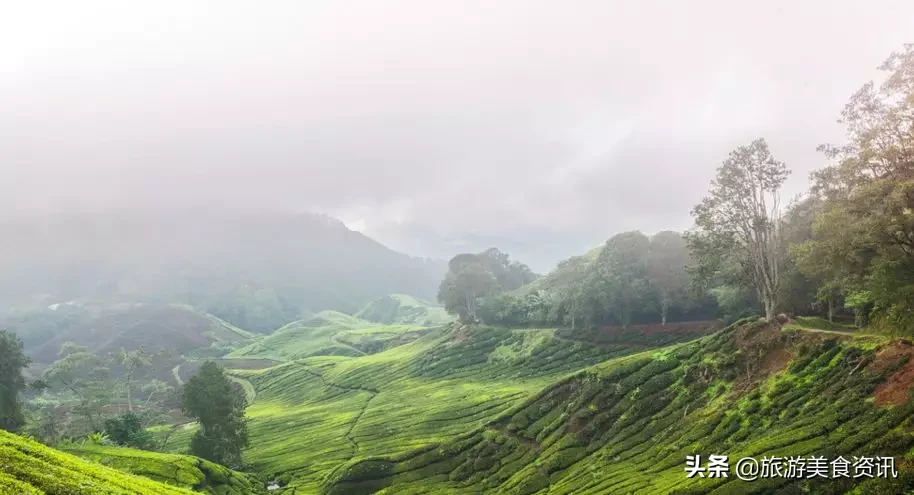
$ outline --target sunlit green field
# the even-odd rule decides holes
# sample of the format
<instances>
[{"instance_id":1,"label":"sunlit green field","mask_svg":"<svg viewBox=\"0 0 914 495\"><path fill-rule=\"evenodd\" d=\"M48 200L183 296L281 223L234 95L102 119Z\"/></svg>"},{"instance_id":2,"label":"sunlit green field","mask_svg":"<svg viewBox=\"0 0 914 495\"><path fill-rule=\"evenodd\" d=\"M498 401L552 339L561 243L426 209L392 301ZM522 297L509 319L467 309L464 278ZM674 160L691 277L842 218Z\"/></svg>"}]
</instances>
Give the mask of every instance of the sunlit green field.
<instances>
[{"instance_id":1,"label":"sunlit green field","mask_svg":"<svg viewBox=\"0 0 914 495\"><path fill-rule=\"evenodd\" d=\"M634 351L625 345L598 346L558 338L553 329L510 330L489 328L466 329L448 326L428 331L416 340L371 355L345 356L316 356L290 360L265 370L231 370L232 377L250 384L255 398L249 408L251 446L245 457L255 471L289 482L303 493L318 492L325 481L349 461L375 456L396 455L448 441L479 428L567 374L602 361ZM347 328L335 327L337 334L385 335L409 328L402 326ZM175 435L168 447L179 451L194 430L190 428ZM283 358L283 353L273 353L271 358Z\"/></svg>"},{"instance_id":2,"label":"sunlit green field","mask_svg":"<svg viewBox=\"0 0 914 495\"><path fill-rule=\"evenodd\" d=\"M879 391L880 383L906 366L911 353L899 354L902 345L883 338L881 344L860 346L859 339L748 323L695 341L609 360L561 380L469 432L428 448L357 460L334 472L323 488L325 493L508 493L513 494L554 493L596 494L611 493L759 493L778 488L810 493L846 493L862 480L843 480L773 478L749 483L730 478L687 478L683 472L686 455L727 454L733 463L743 456L836 456L896 455L899 459L900 480L868 480L856 487L859 493L900 493L903 479L912 475L903 468L914 443L911 420L914 403Z\"/></svg>"},{"instance_id":3,"label":"sunlit green field","mask_svg":"<svg viewBox=\"0 0 914 495\"><path fill-rule=\"evenodd\" d=\"M420 332L424 327L413 325L383 325L333 311L324 311L308 319L295 321L278 329L273 333L228 354L226 358L260 358L282 361L313 356L337 355L354 357L371 353L384 348L383 342L405 334ZM373 347L373 341L381 344Z\"/></svg>"},{"instance_id":4,"label":"sunlit green field","mask_svg":"<svg viewBox=\"0 0 914 495\"><path fill-rule=\"evenodd\" d=\"M36 442L0 430L0 493L22 495L57 494L104 495L132 494L165 495L190 494L195 492L182 487L159 482L142 476L128 474L120 470L50 448Z\"/></svg>"}]
</instances>

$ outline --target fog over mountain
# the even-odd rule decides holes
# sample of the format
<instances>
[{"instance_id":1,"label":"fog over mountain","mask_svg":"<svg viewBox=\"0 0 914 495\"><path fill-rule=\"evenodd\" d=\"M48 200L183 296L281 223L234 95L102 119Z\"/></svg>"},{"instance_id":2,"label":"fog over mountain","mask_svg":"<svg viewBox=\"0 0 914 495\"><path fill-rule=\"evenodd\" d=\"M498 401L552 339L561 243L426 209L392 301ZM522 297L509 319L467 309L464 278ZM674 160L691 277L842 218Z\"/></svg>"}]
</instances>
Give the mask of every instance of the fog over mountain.
<instances>
[{"instance_id":1,"label":"fog over mountain","mask_svg":"<svg viewBox=\"0 0 914 495\"><path fill-rule=\"evenodd\" d=\"M385 243L416 255L447 257L460 243L483 246L486 238L519 244L518 252L550 245L534 264L537 270L621 231L638 228L648 232L689 227L688 211L706 190L712 171L734 146L765 135L774 154L794 170L786 191L801 192L808 172L824 163L814 145L842 140L842 130L833 120L851 93L872 76L883 57L909 39L914 3L902 0L867 2L766 2L751 6L726 1L672 2L454 2L157 2L139 6L115 1L13 3L5 8L0 23L0 203L4 215L174 206L293 212L325 212ZM412 239L420 231L427 241Z\"/></svg>"},{"instance_id":2,"label":"fog over mountain","mask_svg":"<svg viewBox=\"0 0 914 495\"><path fill-rule=\"evenodd\" d=\"M170 210L163 212L110 212L92 215L62 214L50 218L0 221L0 236L5 240L0 248L0 315L10 308L54 308L65 303L188 303L247 329L266 332L317 311L332 309L354 313L373 300L392 293L405 293L431 300L447 267L443 261L414 258L394 251L357 232L349 230L338 220L320 215L299 214L295 215Z\"/></svg>"}]
</instances>

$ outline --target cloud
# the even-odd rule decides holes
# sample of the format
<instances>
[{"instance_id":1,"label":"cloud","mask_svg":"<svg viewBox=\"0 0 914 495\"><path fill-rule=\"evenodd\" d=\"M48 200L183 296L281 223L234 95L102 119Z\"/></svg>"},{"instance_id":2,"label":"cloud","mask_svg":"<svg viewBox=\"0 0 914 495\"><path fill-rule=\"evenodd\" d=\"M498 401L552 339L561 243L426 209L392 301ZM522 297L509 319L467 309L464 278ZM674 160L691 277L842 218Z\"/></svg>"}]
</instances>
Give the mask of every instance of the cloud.
<instances>
[{"instance_id":1,"label":"cloud","mask_svg":"<svg viewBox=\"0 0 914 495\"><path fill-rule=\"evenodd\" d=\"M214 208L312 210L330 213L369 233L409 226L455 232L497 233L523 229L599 233L599 239L624 229L682 229L689 225L688 209L705 192L713 171L731 148L761 135L768 138L774 153L796 171L788 188L801 192L808 171L823 164L814 146L843 137L834 121L848 95L875 75L873 67L909 38L914 5L909 1L849 2L768 2L749 8L735 2L576 2L502 1L416 2L157 2L143 5L120 2L18 2L0 18L0 207L11 213L73 209L156 208L178 205Z\"/></svg>"}]
</instances>

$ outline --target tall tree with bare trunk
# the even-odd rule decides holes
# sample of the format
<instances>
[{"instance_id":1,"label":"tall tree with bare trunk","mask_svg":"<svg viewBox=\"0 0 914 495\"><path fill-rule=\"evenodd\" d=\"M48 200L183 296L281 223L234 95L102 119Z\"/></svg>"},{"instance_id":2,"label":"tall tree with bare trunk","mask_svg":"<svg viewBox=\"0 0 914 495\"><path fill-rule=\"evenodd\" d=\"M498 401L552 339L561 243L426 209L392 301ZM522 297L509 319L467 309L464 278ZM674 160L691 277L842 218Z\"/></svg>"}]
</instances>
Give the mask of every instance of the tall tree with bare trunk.
<instances>
[{"instance_id":1,"label":"tall tree with bare trunk","mask_svg":"<svg viewBox=\"0 0 914 495\"><path fill-rule=\"evenodd\" d=\"M781 272L786 250L782 247L780 190L789 173L785 165L772 156L764 139L757 139L734 150L718 169L708 194L692 211L696 227L686 236L697 266L693 272L700 277L708 279L716 276L727 259L735 261L740 268L741 279L754 288L767 319L773 319L777 313L781 281Z\"/></svg>"}]
</instances>

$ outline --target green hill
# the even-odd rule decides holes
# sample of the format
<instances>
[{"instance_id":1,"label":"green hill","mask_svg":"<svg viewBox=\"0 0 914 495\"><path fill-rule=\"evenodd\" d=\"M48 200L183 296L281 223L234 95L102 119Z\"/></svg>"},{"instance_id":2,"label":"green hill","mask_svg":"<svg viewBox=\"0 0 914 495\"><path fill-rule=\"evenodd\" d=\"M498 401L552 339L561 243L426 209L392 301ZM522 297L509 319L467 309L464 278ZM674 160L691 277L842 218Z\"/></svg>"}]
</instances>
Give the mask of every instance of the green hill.
<instances>
[{"instance_id":1,"label":"green hill","mask_svg":"<svg viewBox=\"0 0 914 495\"><path fill-rule=\"evenodd\" d=\"M268 478L284 479L298 494L319 492L328 478L346 470L345 465L355 459L407 454L417 449L429 449L477 430L576 370L644 349L643 341L629 345L622 340L601 345L560 337L554 329L530 329L470 328L454 325L430 330L416 340L374 354L355 356L312 356L263 370L233 370L232 375L251 383L256 398L248 409L251 445L245 456L253 469ZM168 448L181 453L192 428L175 437Z\"/></svg>"},{"instance_id":2,"label":"green hill","mask_svg":"<svg viewBox=\"0 0 914 495\"><path fill-rule=\"evenodd\" d=\"M909 468L914 437L910 391L914 376L914 347L905 341L779 329L777 325L755 324L735 326L702 339L606 361L560 380L473 429L440 443L387 455L360 456L333 472L322 489L328 493L370 493L383 488L385 493L564 493L587 494L620 493L797 493L901 493L914 487L914 472ZM773 478L747 483L736 478L687 478L684 471L686 455L727 454L733 463L742 457L823 455L827 458L888 455L897 456L898 480L806 479Z\"/></svg>"},{"instance_id":3,"label":"green hill","mask_svg":"<svg viewBox=\"0 0 914 495\"><path fill-rule=\"evenodd\" d=\"M229 353L226 358L260 358L280 361L315 356L357 356L374 353L385 348L413 340L423 333L424 329L417 325L383 325L334 311L323 311L308 319L292 322L253 343Z\"/></svg>"},{"instance_id":4,"label":"green hill","mask_svg":"<svg viewBox=\"0 0 914 495\"><path fill-rule=\"evenodd\" d=\"M144 477L125 473L113 468L53 449L33 441L0 430L0 493L22 495L115 495L119 494L166 495L191 494L191 490L151 480Z\"/></svg>"},{"instance_id":5,"label":"green hill","mask_svg":"<svg viewBox=\"0 0 914 495\"><path fill-rule=\"evenodd\" d=\"M0 307L42 307L74 301L189 303L249 331L268 332L315 311L331 309L353 313L374 299L392 293L405 293L432 299L446 268L445 262L410 257L392 250L358 232L351 231L336 219L314 214L171 212L153 213L128 212L99 215L62 215L39 219L0 220L0 238L5 240L4 263L0 264Z\"/></svg>"},{"instance_id":6,"label":"green hill","mask_svg":"<svg viewBox=\"0 0 914 495\"><path fill-rule=\"evenodd\" d=\"M143 348L150 352L166 350L176 355L221 355L234 346L251 339L254 335L210 315L197 312L188 307L173 305L141 304L79 306L33 311L16 312L6 318L0 325L19 334L26 345L26 352L36 363L47 364L56 360L63 342L72 342L85 347L94 354L105 355L124 348L128 350Z\"/></svg>"},{"instance_id":7,"label":"green hill","mask_svg":"<svg viewBox=\"0 0 914 495\"><path fill-rule=\"evenodd\" d=\"M220 465L192 456L160 453L115 446L107 446L87 444L83 445L74 444L62 448L67 452L97 462L124 472L142 476L171 485L214 495L244 495L265 492L262 482L247 474L237 472Z\"/></svg>"},{"instance_id":8,"label":"green hill","mask_svg":"<svg viewBox=\"0 0 914 495\"><path fill-rule=\"evenodd\" d=\"M25 352L32 360L30 374L37 377L57 359L64 343L71 342L102 358L115 355L122 349L132 351L142 348L151 359L151 365L140 369L137 374L137 383L145 383L154 378L178 386L193 373L203 360L221 356L254 340L255 335L208 314L180 305L134 304L65 306L54 309L15 312L0 322L0 328L12 330L23 337ZM112 374L117 375L121 368L112 363ZM238 362L243 366L252 366L251 362Z\"/></svg>"},{"instance_id":9,"label":"green hill","mask_svg":"<svg viewBox=\"0 0 914 495\"><path fill-rule=\"evenodd\" d=\"M370 303L359 312L356 317L366 320L387 325L395 324L406 325L434 326L443 325L453 320L442 307L433 305L404 294L391 294L378 299Z\"/></svg>"}]
</instances>

